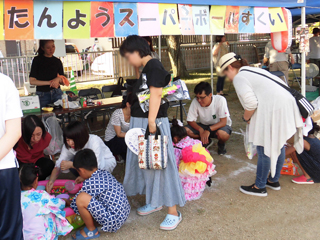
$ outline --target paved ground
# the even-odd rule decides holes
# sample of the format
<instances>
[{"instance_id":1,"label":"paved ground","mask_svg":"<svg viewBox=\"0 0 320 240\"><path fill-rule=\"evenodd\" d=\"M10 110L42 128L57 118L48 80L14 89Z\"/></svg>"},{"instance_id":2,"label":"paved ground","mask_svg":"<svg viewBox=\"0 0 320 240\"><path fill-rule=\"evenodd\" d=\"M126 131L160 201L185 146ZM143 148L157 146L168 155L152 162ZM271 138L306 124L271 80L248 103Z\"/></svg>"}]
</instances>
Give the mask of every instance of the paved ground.
<instances>
[{"instance_id":1,"label":"paved ground","mask_svg":"<svg viewBox=\"0 0 320 240\"><path fill-rule=\"evenodd\" d=\"M255 181L256 157L252 160L248 160L244 153L243 136L235 134L246 127L241 120L242 108L232 87L230 93L227 98L233 122L234 133L227 145L228 154L224 156L217 156L216 151L216 146L212 147L211 152L215 160L217 173L213 178L213 186L206 189L201 199L187 203L184 207L179 208L183 216L183 220L176 230L169 232L159 230L159 226L166 214L166 209L152 215L141 217L136 214L136 209L144 204L143 195L130 198L132 209L129 218L123 227L116 233L103 233L99 239L142 239L146 240L169 239L319 239L320 229L320 220L319 216L320 210L318 203L320 192L317 184L306 186L295 185L291 181L292 176L282 176L280 180L282 189L278 191L268 190L268 197L262 198L244 195L239 190L240 184L251 184ZM118 166L114 173L119 180L123 178L123 166ZM188 86L193 87L195 82ZM226 90L230 87L227 83Z\"/></svg>"}]
</instances>

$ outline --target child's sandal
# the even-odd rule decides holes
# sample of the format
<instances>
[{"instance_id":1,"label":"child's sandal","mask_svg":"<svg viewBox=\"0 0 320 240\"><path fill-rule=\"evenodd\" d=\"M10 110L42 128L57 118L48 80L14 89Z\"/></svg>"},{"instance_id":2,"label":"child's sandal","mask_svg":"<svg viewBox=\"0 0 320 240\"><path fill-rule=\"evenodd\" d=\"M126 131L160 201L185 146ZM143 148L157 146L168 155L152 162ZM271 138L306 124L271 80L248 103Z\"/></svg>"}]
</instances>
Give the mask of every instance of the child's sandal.
<instances>
[{"instance_id":1,"label":"child's sandal","mask_svg":"<svg viewBox=\"0 0 320 240\"><path fill-rule=\"evenodd\" d=\"M167 214L167 215L163 222L161 223L160 228L162 230L171 231L169 230L174 230L179 224L182 220L182 215L178 210L178 216L170 215L172 214Z\"/></svg>"},{"instance_id":2,"label":"child's sandal","mask_svg":"<svg viewBox=\"0 0 320 240\"><path fill-rule=\"evenodd\" d=\"M87 227L83 227L85 228L83 229L87 237L84 237L81 233L79 229L76 233L76 238L72 238L78 240L93 239L100 237L100 233L96 234L98 232L98 228L97 228L93 231L89 231Z\"/></svg>"}]
</instances>

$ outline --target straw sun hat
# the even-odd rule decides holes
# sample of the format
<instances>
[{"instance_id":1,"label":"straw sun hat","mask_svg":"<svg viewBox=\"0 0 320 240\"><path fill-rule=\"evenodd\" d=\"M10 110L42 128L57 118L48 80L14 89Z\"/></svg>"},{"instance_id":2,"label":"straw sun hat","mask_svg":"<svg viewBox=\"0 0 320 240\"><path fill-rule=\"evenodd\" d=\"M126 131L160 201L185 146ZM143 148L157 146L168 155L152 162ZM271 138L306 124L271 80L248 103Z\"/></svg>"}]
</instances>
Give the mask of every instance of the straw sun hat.
<instances>
[{"instance_id":1,"label":"straw sun hat","mask_svg":"<svg viewBox=\"0 0 320 240\"><path fill-rule=\"evenodd\" d=\"M223 75L223 71L231 64L236 61L241 60L241 57L233 52L229 52L231 53L228 53L222 56L219 61L219 65L218 63L220 69L219 72L220 75Z\"/></svg>"}]
</instances>

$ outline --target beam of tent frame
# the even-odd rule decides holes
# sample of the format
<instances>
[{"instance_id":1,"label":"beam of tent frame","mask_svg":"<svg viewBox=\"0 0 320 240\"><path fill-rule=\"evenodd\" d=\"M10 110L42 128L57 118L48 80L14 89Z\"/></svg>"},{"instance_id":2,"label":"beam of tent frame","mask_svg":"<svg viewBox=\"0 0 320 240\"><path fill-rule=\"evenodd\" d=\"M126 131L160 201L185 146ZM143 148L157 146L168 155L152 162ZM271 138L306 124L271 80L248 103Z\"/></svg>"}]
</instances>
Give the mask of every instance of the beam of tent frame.
<instances>
[{"instance_id":1,"label":"beam of tent frame","mask_svg":"<svg viewBox=\"0 0 320 240\"><path fill-rule=\"evenodd\" d=\"M301 92L303 96L306 96L306 68L305 70L306 64L306 52L302 52L301 55ZM301 10L301 27L302 29L306 27L306 14L305 7L302 7Z\"/></svg>"},{"instance_id":2,"label":"beam of tent frame","mask_svg":"<svg viewBox=\"0 0 320 240\"><path fill-rule=\"evenodd\" d=\"M227 0L229 1L221 0L204 0L200 1L190 0L174 0L176 1L168 0L141 0L138 2L147 3L169 3L180 4L203 5L226 5L226 3L230 6L245 6L268 7L302 7L308 5L307 1L312 1L310 0L270 0L266 1L250 0L238 1L240 0ZM138 1L136 0L113 0L112 2L132 3L136 3ZM58 2L62 0L38 0L36 1L45 2ZM78 2L76 1L85 2L89 0L69 0L67 1L74 2ZM92 0L90 1L97 2L105 2L105 0Z\"/></svg>"}]
</instances>

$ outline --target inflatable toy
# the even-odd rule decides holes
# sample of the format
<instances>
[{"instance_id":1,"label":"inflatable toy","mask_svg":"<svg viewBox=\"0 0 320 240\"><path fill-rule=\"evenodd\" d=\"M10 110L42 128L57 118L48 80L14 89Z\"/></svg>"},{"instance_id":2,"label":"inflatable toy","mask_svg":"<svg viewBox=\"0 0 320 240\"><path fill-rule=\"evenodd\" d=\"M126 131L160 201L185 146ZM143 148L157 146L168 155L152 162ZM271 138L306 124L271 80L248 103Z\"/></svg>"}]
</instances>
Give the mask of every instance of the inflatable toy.
<instances>
[{"instance_id":1,"label":"inflatable toy","mask_svg":"<svg viewBox=\"0 0 320 240\"><path fill-rule=\"evenodd\" d=\"M75 194L81 189L83 183L79 184L75 184L75 181L71 180L61 179L59 179L54 182L54 185L52 191L48 194L54 195L58 198L68 199L71 200L73 199ZM74 212L71 207L67 207L63 210L66 212L66 218L73 227L75 229L77 229L84 225L84 223L81 217ZM48 180L44 181L39 181L37 189L45 187L48 181Z\"/></svg>"},{"instance_id":2,"label":"inflatable toy","mask_svg":"<svg viewBox=\"0 0 320 240\"><path fill-rule=\"evenodd\" d=\"M273 48L279 52L284 52L289 48L291 47L292 41L292 16L290 10L286 9L287 8L282 8L282 10L288 30L286 31L271 33L271 41Z\"/></svg>"}]
</instances>

